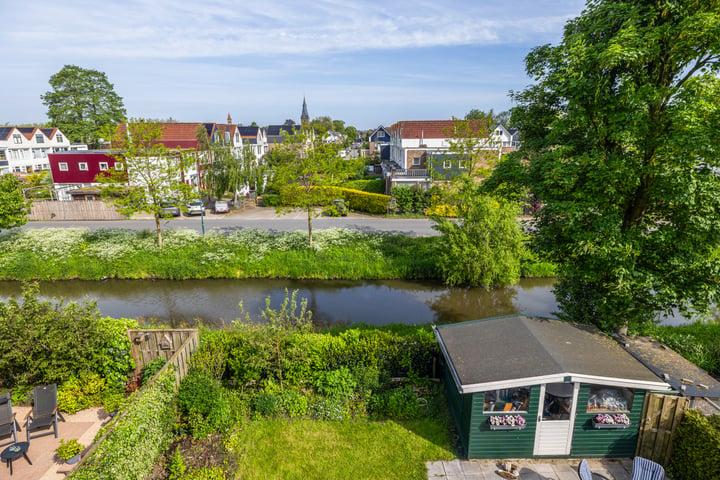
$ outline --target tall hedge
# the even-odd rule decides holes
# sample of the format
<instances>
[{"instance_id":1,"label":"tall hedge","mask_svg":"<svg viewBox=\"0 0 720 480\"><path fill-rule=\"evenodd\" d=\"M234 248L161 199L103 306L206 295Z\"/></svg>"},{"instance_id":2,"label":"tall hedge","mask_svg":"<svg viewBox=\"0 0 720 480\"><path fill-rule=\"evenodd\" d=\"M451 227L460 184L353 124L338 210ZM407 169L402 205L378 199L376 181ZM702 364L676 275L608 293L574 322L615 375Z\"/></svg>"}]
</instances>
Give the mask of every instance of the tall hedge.
<instances>
[{"instance_id":1,"label":"tall hedge","mask_svg":"<svg viewBox=\"0 0 720 480\"><path fill-rule=\"evenodd\" d=\"M387 206L390 199L390 196L351 189L339 187L315 187L324 189L325 194L321 197L326 197L330 196L339 199L344 199L351 210L377 214L383 214L387 212ZM287 203L283 197L282 203ZM288 194L286 189L283 195Z\"/></svg>"},{"instance_id":2,"label":"tall hedge","mask_svg":"<svg viewBox=\"0 0 720 480\"><path fill-rule=\"evenodd\" d=\"M720 416L716 415L706 417L700 412L696 410L688 410L677 429L673 441L673 450L668 472L675 480L720 480Z\"/></svg>"},{"instance_id":3,"label":"tall hedge","mask_svg":"<svg viewBox=\"0 0 720 480\"><path fill-rule=\"evenodd\" d=\"M175 414L175 374L171 369L163 373L138 396L105 439L90 456L69 478L75 480L134 480L146 478L151 474L159 457L168 447L172 439Z\"/></svg>"}]
</instances>

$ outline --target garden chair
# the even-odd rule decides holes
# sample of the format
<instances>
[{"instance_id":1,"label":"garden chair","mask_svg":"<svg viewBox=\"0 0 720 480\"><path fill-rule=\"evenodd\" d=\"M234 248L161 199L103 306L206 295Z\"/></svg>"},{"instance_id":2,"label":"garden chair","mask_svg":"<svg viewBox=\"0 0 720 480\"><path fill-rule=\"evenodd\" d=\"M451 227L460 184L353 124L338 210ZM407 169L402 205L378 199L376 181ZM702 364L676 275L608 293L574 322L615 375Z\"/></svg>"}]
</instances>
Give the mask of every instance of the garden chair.
<instances>
[{"instance_id":1,"label":"garden chair","mask_svg":"<svg viewBox=\"0 0 720 480\"><path fill-rule=\"evenodd\" d=\"M53 432L56 439L58 436L57 424L58 420L57 391L56 383L51 385L40 386L33 388L33 407L26 417L26 434L28 443L32 438L48 435ZM31 431L48 428L52 426L54 430L31 436Z\"/></svg>"},{"instance_id":2,"label":"garden chair","mask_svg":"<svg viewBox=\"0 0 720 480\"><path fill-rule=\"evenodd\" d=\"M19 426L15 418L15 414L12 410L11 399L10 393L7 393L0 395L0 436L12 435L12 440L6 442L0 443L0 447L6 445L13 443L17 443L17 432Z\"/></svg>"},{"instance_id":3,"label":"garden chair","mask_svg":"<svg viewBox=\"0 0 720 480\"><path fill-rule=\"evenodd\" d=\"M580 480L591 480L596 479L609 480L608 478L602 475L595 473L591 472L590 468L587 461L583 459L578 467L578 473Z\"/></svg>"},{"instance_id":4,"label":"garden chair","mask_svg":"<svg viewBox=\"0 0 720 480\"><path fill-rule=\"evenodd\" d=\"M664 468L660 465L650 460L640 457L635 457L633 461L633 465L632 480L664 480Z\"/></svg>"}]
</instances>

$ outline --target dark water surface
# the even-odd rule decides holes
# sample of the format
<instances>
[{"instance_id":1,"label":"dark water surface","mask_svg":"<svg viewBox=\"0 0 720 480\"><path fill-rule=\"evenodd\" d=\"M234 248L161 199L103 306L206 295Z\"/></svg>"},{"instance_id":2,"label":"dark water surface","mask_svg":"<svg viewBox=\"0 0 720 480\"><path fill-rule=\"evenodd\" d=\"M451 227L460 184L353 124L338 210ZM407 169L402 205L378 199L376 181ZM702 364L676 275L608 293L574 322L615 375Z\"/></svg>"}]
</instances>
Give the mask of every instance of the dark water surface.
<instances>
[{"instance_id":1,"label":"dark water surface","mask_svg":"<svg viewBox=\"0 0 720 480\"><path fill-rule=\"evenodd\" d=\"M161 323L176 325L191 324L199 320L206 324L220 325L240 317L239 302L254 320L265 306L265 299L270 297L272 308L279 308L286 291L298 290L298 299L306 297L315 321L324 324L349 324L362 323L381 325L395 323L412 324L447 323L519 313L535 316L553 317L557 307L552 291L553 278L540 279L523 279L515 286L489 290L478 288L450 288L440 284L404 281L331 281L262 279L258 280L236 280L224 279L175 281L165 280L128 280L40 282L41 297L73 301L96 300L99 309L105 316L135 318L147 321L155 318ZM0 301L19 295L22 287L19 282L0 282ZM663 320L667 325L687 322L682 317Z\"/></svg>"}]
</instances>

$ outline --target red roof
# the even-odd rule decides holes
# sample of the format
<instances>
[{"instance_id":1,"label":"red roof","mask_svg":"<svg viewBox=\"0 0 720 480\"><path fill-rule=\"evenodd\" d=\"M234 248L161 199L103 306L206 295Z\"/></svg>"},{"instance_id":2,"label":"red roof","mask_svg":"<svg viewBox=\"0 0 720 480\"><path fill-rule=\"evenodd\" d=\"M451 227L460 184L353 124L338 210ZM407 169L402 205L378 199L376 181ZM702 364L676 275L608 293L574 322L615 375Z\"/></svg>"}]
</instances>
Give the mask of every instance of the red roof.
<instances>
[{"instance_id":1,"label":"red roof","mask_svg":"<svg viewBox=\"0 0 720 480\"><path fill-rule=\"evenodd\" d=\"M162 136L158 143L163 144L166 148L173 149L177 148L181 149L198 148L197 133L198 127L202 127L207 132L206 127L211 124L214 129L214 124L196 123L174 123L158 122L159 127L163 129ZM118 126L121 134L125 134L127 125L123 123Z\"/></svg>"},{"instance_id":2,"label":"red roof","mask_svg":"<svg viewBox=\"0 0 720 480\"><path fill-rule=\"evenodd\" d=\"M399 121L389 127L388 130L392 135L399 135L402 139L415 138L452 138L453 127L456 120L421 120L419 121ZM471 122L471 127L483 133L483 136L487 136L487 132L479 122Z\"/></svg>"}]
</instances>

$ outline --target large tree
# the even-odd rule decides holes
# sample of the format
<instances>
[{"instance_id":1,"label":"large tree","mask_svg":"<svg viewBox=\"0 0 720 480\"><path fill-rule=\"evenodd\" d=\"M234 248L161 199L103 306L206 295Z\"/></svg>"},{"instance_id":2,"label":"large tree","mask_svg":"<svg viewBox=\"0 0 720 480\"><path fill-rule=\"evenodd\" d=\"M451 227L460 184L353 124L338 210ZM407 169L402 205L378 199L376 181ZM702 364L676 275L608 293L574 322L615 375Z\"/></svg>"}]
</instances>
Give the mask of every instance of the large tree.
<instances>
[{"instance_id":1,"label":"large tree","mask_svg":"<svg viewBox=\"0 0 720 480\"><path fill-rule=\"evenodd\" d=\"M158 249L163 247L161 218L170 217L162 208L164 202L170 202L183 208L193 194L194 187L185 181L186 174L193 166L195 159L195 151L170 150L160 143L164 129L156 122L143 119L131 119L129 123L120 125L113 134L113 147L117 150L110 154L118 161L114 168L97 176L96 181L101 183L104 197L113 202L120 213L127 215L143 212L152 214L155 220Z\"/></svg>"},{"instance_id":2,"label":"large tree","mask_svg":"<svg viewBox=\"0 0 720 480\"><path fill-rule=\"evenodd\" d=\"M623 330L629 325L645 323L670 310L705 312L718 300L720 229L720 146L717 137L720 126L720 81L717 76L720 47L720 2L716 0L592 0L581 16L567 23L560 45L535 47L526 58L526 70L537 83L513 95L518 104L512 115L513 124L522 132L523 151L530 164L530 188L544 205L537 218L539 244L561 265L556 290L563 317Z\"/></svg>"},{"instance_id":3,"label":"large tree","mask_svg":"<svg viewBox=\"0 0 720 480\"><path fill-rule=\"evenodd\" d=\"M267 169L264 163L256 158L251 145L244 145L239 152L235 152L232 146L223 139L215 142L208 142L204 149L205 160L202 167L201 178L206 190L216 198L221 199L227 191L232 192L233 202L237 200L237 192L245 187L259 188L263 186L264 179Z\"/></svg>"},{"instance_id":4,"label":"large tree","mask_svg":"<svg viewBox=\"0 0 720 480\"><path fill-rule=\"evenodd\" d=\"M312 217L318 214L318 207L329 205L336 198L326 187L339 185L350 176L357 174L361 166L361 162L353 159L344 160L338 156L339 147L334 144L325 144L308 129L302 129L291 136L287 136L284 142L273 149L275 163L272 167L272 185L281 192L284 204L279 210L290 207L303 209L307 212L308 226L308 241L312 248Z\"/></svg>"},{"instance_id":5,"label":"large tree","mask_svg":"<svg viewBox=\"0 0 720 480\"><path fill-rule=\"evenodd\" d=\"M11 174L5 174L0 177L0 229L5 229L23 225L28 222L26 216L29 212L29 207L23 195L22 186L17 177Z\"/></svg>"},{"instance_id":6,"label":"large tree","mask_svg":"<svg viewBox=\"0 0 720 480\"><path fill-rule=\"evenodd\" d=\"M40 96L43 102L48 109L47 114L52 126L57 127L73 142L86 143L92 147L98 148L103 129L125 120L126 112L122 99L114 90L114 86L109 82L105 73L72 65L65 65L62 70L51 76L49 82L53 89Z\"/></svg>"}]
</instances>

